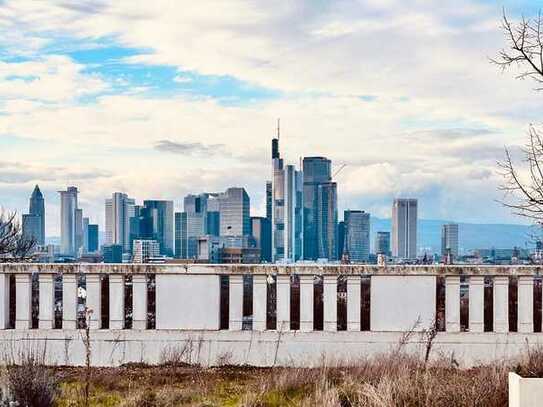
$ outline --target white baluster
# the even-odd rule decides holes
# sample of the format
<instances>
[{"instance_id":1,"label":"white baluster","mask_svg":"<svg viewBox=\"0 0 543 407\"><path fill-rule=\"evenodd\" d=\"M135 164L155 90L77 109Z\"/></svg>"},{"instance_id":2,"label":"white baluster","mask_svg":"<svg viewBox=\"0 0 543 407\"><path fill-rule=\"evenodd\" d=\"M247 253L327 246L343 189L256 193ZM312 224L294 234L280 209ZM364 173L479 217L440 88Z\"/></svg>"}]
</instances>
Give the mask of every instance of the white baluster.
<instances>
[{"instance_id":1,"label":"white baluster","mask_svg":"<svg viewBox=\"0 0 543 407\"><path fill-rule=\"evenodd\" d=\"M92 310L90 317L90 329L101 329L101 276L98 274L86 274L86 306L88 310Z\"/></svg>"},{"instance_id":2,"label":"white baluster","mask_svg":"<svg viewBox=\"0 0 543 407\"><path fill-rule=\"evenodd\" d=\"M493 328L494 332L504 333L509 331L509 319L508 308L509 293L508 295L509 287L509 277L505 276L495 276L493 280L493 303L494 315Z\"/></svg>"},{"instance_id":3,"label":"white baluster","mask_svg":"<svg viewBox=\"0 0 543 407\"><path fill-rule=\"evenodd\" d=\"M124 292L124 276L121 274L109 274L109 329L124 329L124 309L125 305Z\"/></svg>"},{"instance_id":4,"label":"white baluster","mask_svg":"<svg viewBox=\"0 0 543 407\"><path fill-rule=\"evenodd\" d=\"M133 329L144 330L147 328L147 307L148 303L147 290L147 276L144 274L134 274L132 277L132 282L133 292L132 296L133 300Z\"/></svg>"},{"instance_id":5,"label":"white baluster","mask_svg":"<svg viewBox=\"0 0 543 407\"><path fill-rule=\"evenodd\" d=\"M469 279L469 332L484 332L484 276L471 276Z\"/></svg>"},{"instance_id":6,"label":"white baluster","mask_svg":"<svg viewBox=\"0 0 543 407\"><path fill-rule=\"evenodd\" d=\"M260 331L266 330L267 304L267 275L257 274L259 275L253 275L253 330Z\"/></svg>"},{"instance_id":7,"label":"white baluster","mask_svg":"<svg viewBox=\"0 0 543 407\"><path fill-rule=\"evenodd\" d=\"M347 278L347 329L350 331L361 331L361 277L357 275L348 275Z\"/></svg>"},{"instance_id":8,"label":"white baluster","mask_svg":"<svg viewBox=\"0 0 543 407\"><path fill-rule=\"evenodd\" d=\"M63 274L62 278L63 292L63 297L62 301L63 305L63 318L62 329L76 329L77 303L77 282L75 274Z\"/></svg>"},{"instance_id":9,"label":"white baluster","mask_svg":"<svg viewBox=\"0 0 543 407\"><path fill-rule=\"evenodd\" d=\"M276 281L277 285L276 286L277 290L276 299L277 331L286 331L290 330L290 275L278 275Z\"/></svg>"},{"instance_id":10,"label":"white baluster","mask_svg":"<svg viewBox=\"0 0 543 407\"><path fill-rule=\"evenodd\" d=\"M41 274L40 272L39 277L39 329L50 329L54 328L54 274Z\"/></svg>"},{"instance_id":11,"label":"white baluster","mask_svg":"<svg viewBox=\"0 0 543 407\"><path fill-rule=\"evenodd\" d=\"M300 285L300 330L305 332L309 332L313 330L313 315L314 293L314 275L300 275L299 279Z\"/></svg>"},{"instance_id":12,"label":"white baluster","mask_svg":"<svg viewBox=\"0 0 543 407\"><path fill-rule=\"evenodd\" d=\"M229 280L230 283L229 288L229 330L233 330L237 331L242 329L243 315L243 275L230 275Z\"/></svg>"},{"instance_id":13,"label":"white baluster","mask_svg":"<svg viewBox=\"0 0 543 407\"><path fill-rule=\"evenodd\" d=\"M323 298L324 330L327 331L337 331L337 276L333 275L325 275L323 279Z\"/></svg>"},{"instance_id":14,"label":"white baluster","mask_svg":"<svg viewBox=\"0 0 543 407\"><path fill-rule=\"evenodd\" d=\"M533 320L533 287L534 281L532 276L520 276L518 279L518 332L525 333L530 333L534 331Z\"/></svg>"},{"instance_id":15,"label":"white baluster","mask_svg":"<svg viewBox=\"0 0 543 407\"><path fill-rule=\"evenodd\" d=\"M15 329L31 329L31 274L16 274L15 278L16 288L16 316Z\"/></svg>"}]
</instances>

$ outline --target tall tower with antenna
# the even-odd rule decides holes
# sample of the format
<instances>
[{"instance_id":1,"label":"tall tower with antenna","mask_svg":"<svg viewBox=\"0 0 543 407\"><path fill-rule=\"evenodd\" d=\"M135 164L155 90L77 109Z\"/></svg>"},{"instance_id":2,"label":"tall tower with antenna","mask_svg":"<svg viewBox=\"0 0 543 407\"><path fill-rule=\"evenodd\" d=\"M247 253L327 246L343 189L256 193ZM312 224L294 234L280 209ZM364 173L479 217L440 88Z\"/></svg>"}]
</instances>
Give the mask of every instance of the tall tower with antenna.
<instances>
[{"instance_id":1,"label":"tall tower with antenna","mask_svg":"<svg viewBox=\"0 0 543 407\"><path fill-rule=\"evenodd\" d=\"M287 262L292 262L303 258L303 179L301 171L297 171L295 165L284 165L279 149L280 131L280 119L277 119L277 134L272 140L272 245L272 261Z\"/></svg>"}]
</instances>

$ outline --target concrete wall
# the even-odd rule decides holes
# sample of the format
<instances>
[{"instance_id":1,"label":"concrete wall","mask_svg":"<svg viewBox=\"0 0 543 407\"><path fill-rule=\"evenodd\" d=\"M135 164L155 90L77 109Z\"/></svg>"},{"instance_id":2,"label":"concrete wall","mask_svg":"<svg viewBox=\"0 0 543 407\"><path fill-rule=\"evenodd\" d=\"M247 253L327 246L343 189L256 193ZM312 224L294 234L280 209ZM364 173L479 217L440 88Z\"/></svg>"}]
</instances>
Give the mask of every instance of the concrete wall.
<instances>
[{"instance_id":1,"label":"concrete wall","mask_svg":"<svg viewBox=\"0 0 543 407\"><path fill-rule=\"evenodd\" d=\"M539 378L524 378L514 373L509 373L508 383L509 387L509 407L537 407L541 406L543 399L543 379Z\"/></svg>"},{"instance_id":2,"label":"concrete wall","mask_svg":"<svg viewBox=\"0 0 543 407\"><path fill-rule=\"evenodd\" d=\"M445 355L465 366L511 357L543 342L543 334L534 332L534 279L542 270L537 267L394 266L390 267L359 266L175 265L89 265L24 264L20 265L0 265L0 329L0 357L17 357L21 349L36 349L45 353L49 364L78 365L84 363L83 330L76 330L77 275L86 276L86 305L93 310L90 326L93 364L105 366L133 362L159 363L173 353L182 355L187 362L208 365L231 363L257 365L313 366L323 363L349 362L395 349L406 331L415 327L405 350L423 353L425 344L424 331L432 326L436 312L436 286L439 275L445 280L445 332L439 332L434 342L433 355ZM293 273L300 276L300 330L290 331L290 277ZM323 331L313 331L313 276L323 276ZM518 332L508 332L508 287L510 275L518 278ZM63 275L63 329L53 329L53 275ZM243 331L243 274L253 274L252 329ZM494 332L484 332L484 276L493 278ZM267 286L272 280L271 275L277 276L277 329L267 331ZM466 275L469 286L469 332L460 332L460 275ZM347 277L346 306L346 331L338 331L338 279L341 275ZM39 274L39 329L31 329L31 273ZM109 277L109 329L101 329L100 308L102 297L100 279L106 273ZM229 328L220 331L220 275L229 275L228 309L224 310ZM156 284L156 329L146 329L149 316L147 278L153 274ZM124 329L124 283L127 276L132 277L132 329ZM15 276L15 329L9 329L9 283L11 274ZM370 277L370 308L363 310L361 276ZM369 312L371 331L361 331L364 314Z\"/></svg>"}]
</instances>

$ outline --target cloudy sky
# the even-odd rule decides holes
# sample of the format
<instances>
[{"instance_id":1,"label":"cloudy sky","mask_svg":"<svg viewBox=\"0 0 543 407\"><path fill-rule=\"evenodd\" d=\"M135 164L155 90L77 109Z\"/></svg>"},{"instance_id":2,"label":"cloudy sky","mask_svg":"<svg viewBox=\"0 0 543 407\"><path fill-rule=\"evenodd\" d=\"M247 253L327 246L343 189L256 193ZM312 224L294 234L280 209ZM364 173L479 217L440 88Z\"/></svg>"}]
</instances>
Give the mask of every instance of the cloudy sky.
<instances>
[{"instance_id":1,"label":"cloudy sky","mask_svg":"<svg viewBox=\"0 0 543 407\"><path fill-rule=\"evenodd\" d=\"M281 120L281 149L286 160L295 163L304 155L324 155L333 160L334 168L347 164L337 178L340 208L364 209L379 217L388 217L393 196L419 197L420 217L476 222L520 222L498 204L496 161L502 158L504 145L513 146L524 143L528 124L540 121L540 98L531 82L514 80L514 72L502 73L487 61L505 44L499 26L502 6L513 16L535 14L543 1L428 1L392 0L342 1L307 0L276 2L262 1L136 1L94 2L0 0L0 206L25 212L29 195L37 182L46 195L48 235L58 234L58 190L74 184L80 188L80 205L93 222L103 223L103 199L114 191L123 191L140 201L146 198L173 199L178 209L183 196L189 192L220 191L231 185L247 187L255 214L263 214L265 182L270 173L269 145L279 116Z\"/></svg>"}]
</instances>

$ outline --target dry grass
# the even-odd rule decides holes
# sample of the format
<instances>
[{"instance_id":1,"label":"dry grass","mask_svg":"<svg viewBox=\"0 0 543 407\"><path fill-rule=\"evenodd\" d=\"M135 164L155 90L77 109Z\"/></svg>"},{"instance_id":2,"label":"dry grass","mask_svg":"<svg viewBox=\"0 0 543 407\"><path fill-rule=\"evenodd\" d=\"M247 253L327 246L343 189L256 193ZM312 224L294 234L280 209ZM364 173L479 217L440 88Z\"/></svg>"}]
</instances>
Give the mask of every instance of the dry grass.
<instances>
[{"instance_id":1,"label":"dry grass","mask_svg":"<svg viewBox=\"0 0 543 407\"><path fill-rule=\"evenodd\" d=\"M93 369L90 406L155 407L178 406L243 406L247 407L268 406L355 406L380 407L403 406L507 406L507 372L514 370L526 376L543 376L543 350L533 350L511 363L496 363L469 369L460 369L450 360L444 358L426 363L424 358L411 355L399 351L365 360L360 360L348 366L329 366L318 368L255 368L226 366L206 369L188 366L183 363L152 367L139 365L133 365L116 368ZM57 376L63 384L63 391L58 406L75 406L70 400L70 390L81 382L84 372L81 368L63 368L57 370Z\"/></svg>"}]
</instances>

